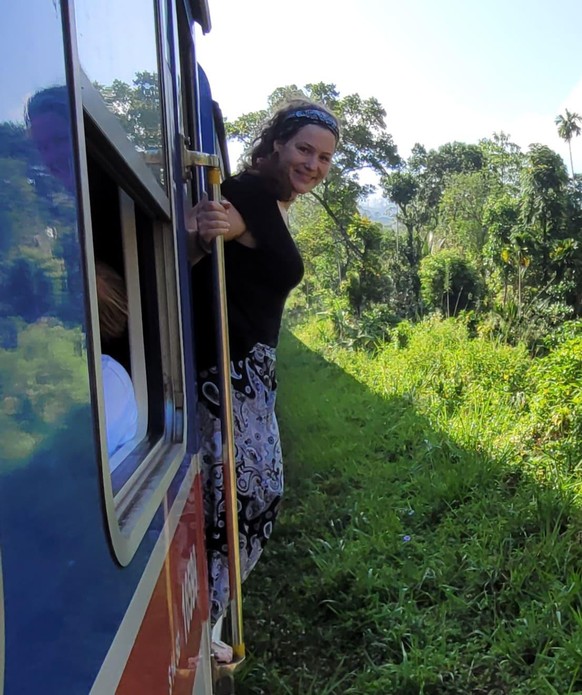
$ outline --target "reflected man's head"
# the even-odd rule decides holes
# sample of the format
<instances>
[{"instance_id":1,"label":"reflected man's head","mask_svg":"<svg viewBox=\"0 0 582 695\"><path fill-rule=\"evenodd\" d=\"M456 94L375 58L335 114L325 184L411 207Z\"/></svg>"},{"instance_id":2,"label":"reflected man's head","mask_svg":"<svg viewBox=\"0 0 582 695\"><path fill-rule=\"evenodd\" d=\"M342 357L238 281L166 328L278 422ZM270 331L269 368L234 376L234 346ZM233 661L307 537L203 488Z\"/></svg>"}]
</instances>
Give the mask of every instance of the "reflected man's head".
<instances>
[{"instance_id":1,"label":"reflected man's head","mask_svg":"<svg viewBox=\"0 0 582 695\"><path fill-rule=\"evenodd\" d=\"M33 141L38 150L43 162L52 175L59 179L70 192L74 190L74 172L70 122L70 104L68 92L66 86L58 86L42 90L34 94L28 101L26 112L26 121Z\"/></svg>"}]
</instances>

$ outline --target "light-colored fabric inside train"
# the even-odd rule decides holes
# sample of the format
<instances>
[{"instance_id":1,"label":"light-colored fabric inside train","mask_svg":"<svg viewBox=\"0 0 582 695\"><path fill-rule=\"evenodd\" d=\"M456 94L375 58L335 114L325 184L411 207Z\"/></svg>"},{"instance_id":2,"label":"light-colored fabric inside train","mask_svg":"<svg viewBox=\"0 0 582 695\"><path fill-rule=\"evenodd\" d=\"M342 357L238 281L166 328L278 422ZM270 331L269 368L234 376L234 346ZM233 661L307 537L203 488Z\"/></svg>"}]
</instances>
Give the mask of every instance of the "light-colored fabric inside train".
<instances>
[{"instance_id":1,"label":"light-colored fabric inside train","mask_svg":"<svg viewBox=\"0 0 582 695\"><path fill-rule=\"evenodd\" d=\"M137 427L138 412L134 389L129 375L121 364L108 355L102 355L101 359L107 438L108 453L110 457L126 443L130 441L136 435Z\"/></svg>"}]
</instances>

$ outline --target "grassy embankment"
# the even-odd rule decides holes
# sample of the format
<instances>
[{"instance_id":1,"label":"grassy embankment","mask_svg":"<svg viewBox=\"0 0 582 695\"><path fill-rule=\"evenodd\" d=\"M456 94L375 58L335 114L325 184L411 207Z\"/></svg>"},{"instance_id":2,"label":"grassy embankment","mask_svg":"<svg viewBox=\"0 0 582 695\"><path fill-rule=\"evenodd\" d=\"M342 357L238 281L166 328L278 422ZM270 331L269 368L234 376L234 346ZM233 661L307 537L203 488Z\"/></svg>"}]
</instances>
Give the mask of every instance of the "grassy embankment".
<instances>
[{"instance_id":1,"label":"grassy embankment","mask_svg":"<svg viewBox=\"0 0 582 695\"><path fill-rule=\"evenodd\" d=\"M237 694L454 694L569 695L582 692L582 514L580 508L580 424L582 420L582 338L567 339L547 357L533 363L524 350L469 339L462 323L433 321L417 327L374 355L330 348L324 327L315 323L284 336L280 349L280 411L286 466L287 487L285 504L273 539L245 587L248 664L238 683Z\"/></svg>"}]
</instances>

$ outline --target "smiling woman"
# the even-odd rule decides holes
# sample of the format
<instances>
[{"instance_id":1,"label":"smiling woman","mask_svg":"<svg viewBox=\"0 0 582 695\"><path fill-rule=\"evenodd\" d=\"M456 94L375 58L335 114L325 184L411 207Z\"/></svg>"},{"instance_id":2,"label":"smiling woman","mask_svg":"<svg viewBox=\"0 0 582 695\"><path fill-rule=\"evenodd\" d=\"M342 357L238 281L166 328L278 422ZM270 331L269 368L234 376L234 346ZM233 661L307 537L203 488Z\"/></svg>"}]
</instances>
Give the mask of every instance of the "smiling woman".
<instances>
[{"instance_id":1,"label":"smiling woman","mask_svg":"<svg viewBox=\"0 0 582 695\"><path fill-rule=\"evenodd\" d=\"M240 534L241 539L241 573L244 580L256 564L272 531L283 492L283 465L275 407L276 393L275 354L284 306L289 292L302 280L303 262L287 227L286 210L298 195L310 192L328 174L339 137L339 122L324 106L301 100L291 102L275 113L256 140L248 165L243 172L223 182L222 192L226 199L222 203L203 201L192 210L189 221L193 269L193 285L197 307L195 332L197 355L207 532L213 620L217 620L224 612L229 600L229 589L224 511L224 484L219 453L214 443L219 424L217 357L214 345L201 337L211 335L213 318L207 298L211 293L212 274L210 258L202 252L218 234L225 236L225 267L227 288Z\"/></svg>"},{"instance_id":2,"label":"smiling woman","mask_svg":"<svg viewBox=\"0 0 582 695\"><path fill-rule=\"evenodd\" d=\"M286 208L298 194L307 193L316 185L323 181L329 170L333 153L336 145L336 139L333 132L314 124L304 125L289 141L275 141L274 149L278 156L280 169L287 171L292 192L289 201L282 201Z\"/></svg>"}]
</instances>

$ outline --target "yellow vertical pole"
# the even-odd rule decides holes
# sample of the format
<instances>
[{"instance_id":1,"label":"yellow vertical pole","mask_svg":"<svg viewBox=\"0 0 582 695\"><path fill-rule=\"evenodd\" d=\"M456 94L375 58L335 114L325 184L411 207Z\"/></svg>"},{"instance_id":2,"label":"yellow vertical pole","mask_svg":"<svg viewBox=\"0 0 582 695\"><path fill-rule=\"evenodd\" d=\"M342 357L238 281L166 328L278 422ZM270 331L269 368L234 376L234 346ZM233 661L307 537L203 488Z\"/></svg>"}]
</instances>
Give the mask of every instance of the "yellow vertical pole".
<instances>
[{"instance_id":1,"label":"yellow vertical pole","mask_svg":"<svg viewBox=\"0 0 582 695\"><path fill-rule=\"evenodd\" d=\"M223 471L225 493L228 548L228 559L232 645L235 660L245 659L245 648L243 634L242 593L238 523L238 508L234 442L234 430L231 387L230 358L224 255L224 239L219 235L214 242L213 255L214 296L217 315L218 366L220 386L221 422ZM218 157L208 169L208 179L211 198L218 201L221 199L220 184L220 171Z\"/></svg>"}]
</instances>

